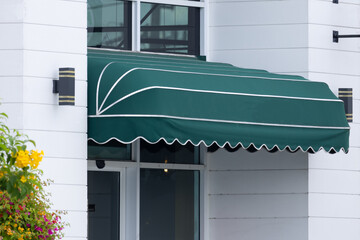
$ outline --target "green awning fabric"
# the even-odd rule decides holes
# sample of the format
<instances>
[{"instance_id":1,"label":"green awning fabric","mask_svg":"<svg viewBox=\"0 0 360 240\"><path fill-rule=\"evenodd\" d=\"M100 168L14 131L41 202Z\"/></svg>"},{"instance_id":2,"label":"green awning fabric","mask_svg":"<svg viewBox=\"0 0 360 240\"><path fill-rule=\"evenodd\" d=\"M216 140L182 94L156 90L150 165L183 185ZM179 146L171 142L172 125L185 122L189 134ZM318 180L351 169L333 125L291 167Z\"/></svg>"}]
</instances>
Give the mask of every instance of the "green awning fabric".
<instances>
[{"instance_id":1,"label":"green awning fabric","mask_svg":"<svg viewBox=\"0 0 360 240\"><path fill-rule=\"evenodd\" d=\"M190 142L195 145L202 143L209 146L215 143L221 147L228 145L235 147L241 144L243 148L254 147L258 149L264 147L269 150L276 148L281 150L288 149L292 151L298 150L315 152L324 149L328 151L348 151L349 127L345 117L343 102L333 94L325 83L310 81L298 76L273 74L263 70L243 69L228 64L208 62L191 57L89 49L88 54L88 137L98 143L105 143L114 139L126 144L141 138L154 144L162 139L169 143L177 141L183 144Z\"/></svg>"}]
</instances>

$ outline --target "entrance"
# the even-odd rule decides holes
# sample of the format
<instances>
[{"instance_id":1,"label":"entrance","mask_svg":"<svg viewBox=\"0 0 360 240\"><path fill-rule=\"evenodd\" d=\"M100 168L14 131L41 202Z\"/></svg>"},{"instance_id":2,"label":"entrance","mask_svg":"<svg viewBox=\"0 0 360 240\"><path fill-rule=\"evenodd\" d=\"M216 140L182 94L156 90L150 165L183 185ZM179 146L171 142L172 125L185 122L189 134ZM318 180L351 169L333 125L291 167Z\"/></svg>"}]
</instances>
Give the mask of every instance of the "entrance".
<instances>
[{"instance_id":1,"label":"entrance","mask_svg":"<svg viewBox=\"0 0 360 240\"><path fill-rule=\"evenodd\" d=\"M89 171L88 174L88 240L111 240L120 239L120 176L120 172L94 171Z\"/></svg>"}]
</instances>

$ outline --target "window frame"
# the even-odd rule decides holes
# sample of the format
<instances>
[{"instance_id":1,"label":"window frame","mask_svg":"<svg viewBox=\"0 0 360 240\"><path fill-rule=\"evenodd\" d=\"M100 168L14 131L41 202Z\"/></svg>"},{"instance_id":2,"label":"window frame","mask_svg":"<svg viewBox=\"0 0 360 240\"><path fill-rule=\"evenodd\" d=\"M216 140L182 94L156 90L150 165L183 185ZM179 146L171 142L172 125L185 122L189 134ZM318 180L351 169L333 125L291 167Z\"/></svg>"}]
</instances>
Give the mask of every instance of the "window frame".
<instances>
[{"instance_id":1,"label":"window frame","mask_svg":"<svg viewBox=\"0 0 360 240\"><path fill-rule=\"evenodd\" d=\"M91 46L89 47L96 48L105 49L126 50L131 50L132 48L132 33L133 25L132 20L133 22L132 9L132 5L131 1L124 1L124 26L115 27L87 27L87 34L89 34L89 32L93 33L112 32L116 32L121 29L126 37L122 41L124 45L124 49L108 47L95 46ZM107 30L108 31L103 31L103 30Z\"/></svg>"},{"instance_id":2,"label":"window frame","mask_svg":"<svg viewBox=\"0 0 360 240\"><path fill-rule=\"evenodd\" d=\"M132 2L132 45L132 51L136 51L141 52L141 10L140 12L141 7L141 3L148 3L161 4L181 6L190 7L195 7L200 9L200 21L199 38L200 44L199 42L200 54L202 56L206 56L208 52L207 45L208 47L208 36L207 38L208 32L208 7L207 7L209 0L192 1L184 0L128 0Z\"/></svg>"}]
</instances>

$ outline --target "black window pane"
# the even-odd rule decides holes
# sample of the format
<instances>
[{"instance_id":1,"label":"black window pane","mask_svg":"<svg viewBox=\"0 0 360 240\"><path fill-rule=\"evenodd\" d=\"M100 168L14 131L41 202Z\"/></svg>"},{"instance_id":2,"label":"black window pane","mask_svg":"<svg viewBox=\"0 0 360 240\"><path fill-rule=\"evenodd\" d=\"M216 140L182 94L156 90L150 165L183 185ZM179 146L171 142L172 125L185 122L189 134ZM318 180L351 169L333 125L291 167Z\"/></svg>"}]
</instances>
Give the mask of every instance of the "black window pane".
<instances>
[{"instance_id":1,"label":"black window pane","mask_svg":"<svg viewBox=\"0 0 360 240\"><path fill-rule=\"evenodd\" d=\"M119 239L120 211L119 205L120 199L120 174L117 172L88 172L88 232L89 240L108 240Z\"/></svg>"},{"instance_id":2,"label":"black window pane","mask_svg":"<svg viewBox=\"0 0 360 240\"><path fill-rule=\"evenodd\" d=\"M88 46L91 47L105 48L124 49L130 49L130 34L131 27L130 22L131 14L131 5L128 1L118 0L88 0Z\"/></svg>"},{"instance_id":3,"label":"black window pane","mask_svg":"<svg viewBox=\"0 0 360 240\"><path fill-rule=\"evenodd\" d=\"M98 144L90 140L88 142L88 159L93 160L115 160L113 161L122 160L130 160L131 158L131 145L129 144L123 144L115 140L112 140L105 144Z\"/></svg>"},{"instance_id":4,"label":"black window pane","mask_svg":"<svg viewBox=\"0 0 360 240\"><path fill-rule=\"evenodd\" d=\"M140 176L140 240L163 240L176 239L199 240L199 171L170 170L166 172L161 169L141 169Z\"/></svg>"},{"instance_id":5,"label":"black window pane","mask_svg":"<svg viewBox=\"0 0 360 240\"><path fill-rule=\"evenodd\" d=\"M194 146L190 143L182 145L177 142L172 143L174 144L169 145L162 141L161 141L156 144L151 144L146 142L142 140L140 150L140 162L166 163L189 164L199 164L199 148Z\"/></svg>"},{"instance_id":6,"label":"black window pane","mask_svg":"<svg viewBox=\"0 0 360 240\"><path fill-rule=\"evenodd\" d=\"M200 49L200 37L199 32L200 12L199 8L169 5L145 3L141 3L141 50L144 51L158 52L179 53L193 55L199 55Z\"/></svg>"}]
</instances>

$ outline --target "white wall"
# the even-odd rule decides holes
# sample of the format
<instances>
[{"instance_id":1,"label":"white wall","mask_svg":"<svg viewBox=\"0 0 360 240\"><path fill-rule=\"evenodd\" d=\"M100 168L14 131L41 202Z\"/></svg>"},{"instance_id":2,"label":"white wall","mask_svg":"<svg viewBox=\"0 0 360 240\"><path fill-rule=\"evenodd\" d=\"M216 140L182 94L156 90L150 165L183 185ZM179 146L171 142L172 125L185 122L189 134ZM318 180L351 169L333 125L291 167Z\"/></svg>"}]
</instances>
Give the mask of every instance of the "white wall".
<instances>
[{"instance_id":1,"label":"white wall","mask_svg":"<svg viewBox=\"0 0 360 240\"><path fill-rule=\"evenodd\" d=\"M230 153L220 148L217 152L207 154L208 169L209 219L209 240L230 240L234 239L253 240L265 239L270 240L302 240L307 239L308 226L307 221L308 204L307 199L308 178L307 165L307 154L300 152L293 154L286 152L269 153L263 150L254 153L250 153L243 149Z\"/></svg>"},{"instance_id":2,"label":"white wall","mask_svg":"<svg viewBox=\"0 0 360 240\"><path fill-rule=\"evenodd\" d=\"M209 42L208 57L209 61L216 61L227 62L241 67L254 68L260 68L280 73L289 73L302 75L306 76L308 55L307 46L308 39L307 10L308 6L307 1L299 0L276 0L272 1L266 0L253 1L235 0L209 0Z\"/></svg>"},{"instance_id":3,"label":"white wall","mask_svg":"<svg viewBox=\"0 0 360 240\"><path fill-rule=\"evenodd\" d=\"M66 229L66 239L86 239L87 233L87 191L86 187L87 183L86 145L87 99L86 94L87 90L86 25L86 0L0 0L0 29L1 33L0 42L0 95L1 101L0 112L6 112L9 116L8 125L12 128L20 129L37 142L37 147L44 150L45 156L40 168L44 170L45 178L52 178L55 182L50 188L55 209L67 210L68 214L65 219L72 225ZM76 67L76 106L58 106L58 95L52 93L52 80L58 78L58 67Z\"/></svg>"},{"instance_id":4,"label":"white wall","mask_svg":"<svg viewBox=\"0 0 360 240\"><path fill-rule=\"evenodd\" d=\"M308 181L308 204L308 236L301 238L310 240L327 239L360 239L360 233L360 107L360 38L340 39L338 43L332 43L332 30L338 30L340 34L360 34L360 2L355 0L339 0L340 4L333 4L331 0L272 0L247 1L243 0L209 0L210 16L208 59L212 61L224 61L241 67L258 68L265 69L272 72L298 74L313 80L327 82L333 92L337 95L338 88L353 88L354 94L354 121L351 125L350 150L349 154L340 153L333 155L322 152L309 156L307 174ZM227 225L216 224L212 230L215 235L225 230L246 233L241 227L233 228L237 224ZM255 185L253 191L261 187ZM251 224L250 220L244 224Z\"/></svg>"},{"instance_id":5,"label":"white wall","mask_svg":"<svg viewBox=\"0 0 360 240\"><path fill-rule=\"evenodd\" d=\"M337 88L353 88L354 122L350 124L350 151L347 155L342 153L333 155L322 153L309 156L309 240L325 239L329 240L342 239L352 240L360 238L360 139L360 42L360 38L344 39L339 39L339 43L332 43L332 30L337 30L341 34L360 34L360 2L351 0L340 0L338 4L334 4L329 1L311 0L309 4L309 79L319 81L325 81L337 95Z\"/></svg>"}]
</instances>

